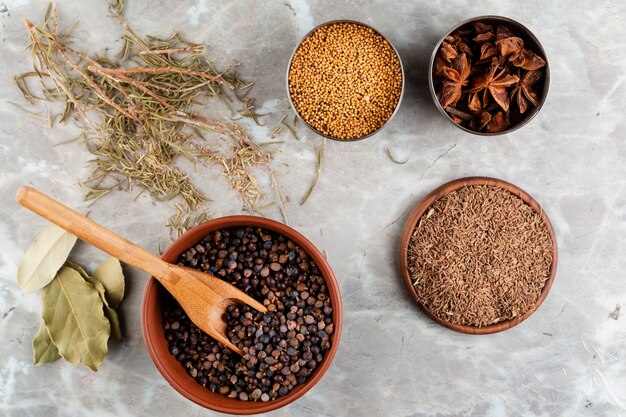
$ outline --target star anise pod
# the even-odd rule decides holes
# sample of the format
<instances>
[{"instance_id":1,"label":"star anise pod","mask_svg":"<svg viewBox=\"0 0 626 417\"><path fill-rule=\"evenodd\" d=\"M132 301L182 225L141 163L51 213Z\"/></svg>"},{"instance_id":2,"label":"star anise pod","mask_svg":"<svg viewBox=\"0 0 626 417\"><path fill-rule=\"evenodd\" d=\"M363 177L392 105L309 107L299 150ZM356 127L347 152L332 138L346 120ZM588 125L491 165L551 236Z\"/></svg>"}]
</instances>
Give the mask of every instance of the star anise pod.
<instances>
[{"instance_id":1,"label":"star anise pod","mask_svg":"<svg viewBox=\"0 0 626 417\"><path fill-rule=\"evenodd\" d=\"M539 105L539 98L535 91L533 91L533 86L542 76L541 71L537 70L528 71L525 75L521 76L519 69L518 71L518 77L520 78L520 82L515 87L512 92L513 97L521 114L525 113L528 107L529 102L536 107Z\"/></svg>"},{"instance_id":2,"label":"star anise pod","mask_svg":"<svg viewBox=\"0 0 626 417\"><path fill-rule=\"evenodd\" d=\"M506 88L514 85L519 82L519 78L517 76L509 74L505 68L501 68L495 59L488 72L479 75L474 78L470 89L467 90L468 93L477 93L488 90L492 97L504 111L508 111L510 102L508 93Z\"/></svg>"},{"instance_id":3,"label":"star anise pod","mask_svg":"<svg viewBox=\"0 0 626 417\"><path fill-rule=\"evenodd\" d=\"M514 35L509 29L504 26L498 25L496 31L496 44L499 48L502 56L507 56L519 50L524 47L524 42L521 38Z\"/></svg>"},{"instance_id":4,"label":"star anise pod","mask_svg":"<svg viewBox=\"0 0 626 417\"><path fill-rule=\"evenodd\" d=\"M440 93L439 98L442 107L446 108L448 106L456 104L461 97L463 87L467 85L469 74L470 76L470 67L467 58L465 54L461 54L452 61L451 67L444 67L442 70L444 78L443 87Z\"/></svg>"},{"instance_id":5,"label":"star anise pod","mask_svg":"<svg viewBox=\"0 0 626 417\"><path fill-rule=\"evenodd\" d=\"M485 60L494 56L498 53L498 49L494 44L490 42L485 42L487 43L482 44L480 51L480 56L479 60L481 61Z\"/></svg>"},{"instance_id":6,"label":"star anise pod","mask_svg":"<svg viewBox=\"0 0 626 417\"><path fill-rule=\"evenodd\" d=\"M512 65L519 67L528 71L536 70L546 65L546 61L533 52L525 48L523 48L509 55L509 60Z\"/></svg>"},{"instance_id":7,"label":"star anise pod","mask_svg":"<svg viewBox=\"0 0 626 417\"><path fill-rule=\"evenodd\" d=\"M490 133L495 133L500 132L506 129L510 126L510 122L503 112L498 112L492 117L486 125L486 131Z\"/></svg>"},{"instance_id":8,"label":"star anise pod","mask_svg":"<svg viewBox=\"0 0 626 417\"><path fill-rule=\"evenodd\" d=\"M471 93L468 98L468 109L474 113L477 113L481 111L487 103L488 99L485 94L475 93ZM483 91L486 92L487 90Z\"/></svg>"}]
</instances>

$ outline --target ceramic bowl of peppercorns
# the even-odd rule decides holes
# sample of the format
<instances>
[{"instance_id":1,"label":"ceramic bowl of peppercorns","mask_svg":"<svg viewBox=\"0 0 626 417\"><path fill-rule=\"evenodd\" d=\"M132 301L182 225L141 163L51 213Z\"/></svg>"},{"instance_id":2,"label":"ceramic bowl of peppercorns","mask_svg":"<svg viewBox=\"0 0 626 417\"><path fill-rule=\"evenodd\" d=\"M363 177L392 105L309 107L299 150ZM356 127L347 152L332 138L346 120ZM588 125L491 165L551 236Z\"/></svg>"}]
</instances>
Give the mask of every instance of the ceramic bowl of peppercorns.
<instances>
[{"instance_id":1,"label":"ceramic bowl of peppercorns","mask_svg":"<svg viewBox=\"0 0 626 417\"><path fill-rule=\"evenodd\" d=\"M435 47L430 61L429 76L430 91L436 106L443 115L461 129L474 134L490 136L512 132L528 123L540 110L546 100L550 81L550 72L546 55L539 41L532 32L520 23L509 18L498 16L480 16L461 22L445 35Z\"/></svg>"},{"instance_id":2,"label":"ceramic bowl of peppercorns","mask_svg":"<svg viewBox=\"0 0 626 417\"><path fill-rule=\"evenodd\" d=\"M379 32L366 24L350 20L334 20L320 25L312 29L295 48L290 60L286 78L289 100L296 113L311 130L326 138L346 142L364 139L381 130L394 116L399 108L404 88L404 73L399 54L392 44Z\"/></svg>"},{"instance_id":3,"label":"ceramic bowl of peppercorns","mask_svg":"<svg viewBox=\"0 0 626 417\"><path fill-rule=\"evenodd\" d=\"M332 270L325 258L313 244L297 231L281 223L256 216L231 216L212 220L193 228L172 244L162 255L163 260L209 273L232 284L265 305L268 311L262 314L246 305L231 304L222 318L227 324L226 336L245 354L240 356L198 329L191 321L177 302L152 278L147 282L142 303L142 330L148 352L160 373L183 396L204 407L224 413L244 415L268 412L289 404L302 396L320 380L329 367L338 348L342 321L342 309L339 288Z\"/></svg>"}]
</instances>

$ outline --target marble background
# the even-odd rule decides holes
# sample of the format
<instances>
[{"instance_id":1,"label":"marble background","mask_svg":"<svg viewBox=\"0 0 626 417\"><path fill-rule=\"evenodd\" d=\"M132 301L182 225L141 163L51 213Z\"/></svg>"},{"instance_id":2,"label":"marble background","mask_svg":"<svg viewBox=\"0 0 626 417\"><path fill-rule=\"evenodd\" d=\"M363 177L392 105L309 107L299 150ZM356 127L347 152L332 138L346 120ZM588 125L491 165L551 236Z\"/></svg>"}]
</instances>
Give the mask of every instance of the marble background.
<instances>
[{"instance_id":1,"label":"marble background","mask_svg":"<svg viewBox=\"0 0 626 417\"><path fill-rule=\"evenodd\" d=\"M211 57L223 68L240 59L242 75L257 81L254 91L260 111L272 111L267 127L251 130L259 140L266 140L282 115L290 111L283 80L291 49L312 26L336 18L358 19L381 30L399 50L408 75L405 97L397 116L383 132L358 143L327 143L321 181L307 205L298 206L315 173L315 148L322 140L299 125L300 142L285 135L275 165L284 175L278 180L292 203L287 210L292 224L326 252L340 282L344 303L344 330L337 358L321 382L298 402L275 412L272 416L626 416L626 163L626 3L618 0L590 1L356 1L167 1L129 0L127 18L141 34L167 35L172 28L198 42L209 43ZM86 176L85 163L91 156L78 144L53 146L77 132L71 125L51 129L9 103L25 104L12 84L12 75L30 69L23 18L40 22L48 0L0 0L0 416L97 416L216 415L185 400L164 381L149 358L140 333L140 303L146 274L128 267L128 295L122 306L127 340L115 345L98 373L60 362L34 369L30 343L39 323L40 295L22 293L15 282L16 269L24 250L45 222L14 203L14 193L21 184L33 184L71 206L86 210L77 180ZM551 217L558 237L560 262L554 286L542 307L526 322L503 333L478 337L454 333L435 324L419 311L404 291L397 263L398 241L408 210L433 188L452 179L473 175L494 176L517 184L536 198ZM451 27L463 19L482 14L500 14L522 21L541 39L551 63L552 83L548 100L540 115L519 131L497 138L478 138L458 130L436 112L427 88L427 64L434 44ZM154 205L146 198L133 202L133 194L117 192L93 207L91 217L154 252L170 242L164 223L171 211L167 204ZM119 47L120 30L109 17L103 0L58 1L62 26L78 19L77 44L88 51ZM213 198L216 216L241 213L241 204L215 168L201 168L193 180ZM105 255L82 244L75 257L92 269ZM405 165L393 164L385 153L388 147L397 159L409 159ZM280 219L278 211L267 210L265 216Z\"/></svg>"}]
</instances>

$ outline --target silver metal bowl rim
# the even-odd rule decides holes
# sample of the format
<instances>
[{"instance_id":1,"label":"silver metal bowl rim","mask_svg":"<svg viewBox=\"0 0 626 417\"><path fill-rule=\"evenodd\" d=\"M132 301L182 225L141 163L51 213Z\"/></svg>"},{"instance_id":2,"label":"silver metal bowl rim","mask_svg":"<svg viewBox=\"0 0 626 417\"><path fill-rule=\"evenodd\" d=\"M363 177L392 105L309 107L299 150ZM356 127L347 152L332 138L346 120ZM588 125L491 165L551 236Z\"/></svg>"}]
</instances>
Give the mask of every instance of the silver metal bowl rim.
<instances>
[{"instance_id":1,"label":"silver metal bowl rim","mask_svg":"<svg viewBox=\"0 0 626 417\"><path fill-rule=\"evenodd\" d=\"M496 136L510 133L516 131L530 122L539 113L547 98L550 84L550 69L548 59L544 49L539 40L525 25L513 19L507 17L495 15L484 15L466 19L455 26L444 35L436 45L431 55L428 75L430 92L436 107L449 121L457 127L469 133L482 136ZM470 23L483 20L497 20L515 25L524 31L526 36L532 39L536 44L544 60L546 61L544 86L540 102L538 106L534 108L532 114L528 115L523 121L503 131L494 133L474 131L455 122L443 108L439 102L434 88L433 71L435 57L441 45L447 36L464 26Z\"/></svg>"},{"instance_id":2,"label":"silver metal bowl rim","mask_svg":"<svg viewBox=\"0 0 626 417\"><path fill-rule=\"evenodd\" d=\"M381 32L369 25L358 21L346 19L337 19L320 24L311 29L308 33L304 35L293 51L290 58L286 74L286 84L287 94L291 107L299 119L311 130L322 137L339 142L356 142L367 138L377 133L385 127L394 117L397 113L400 107L404 93L405 87L405 74L403 64L399 52L395 47ZM401 80L402 84L401 93L395 108L391 116L386 120L384 124L374 131L364 136L354 139L341 139L327 135L319 131L307 123L301 116L295 107L293 103L289 89L289 75L293 59L296 53L303 42L317 30L323 27L338 23L350 23L360 25L369 28L382 37L393 49L398 59L401 70Z\"/></svg>"}]
</instances>

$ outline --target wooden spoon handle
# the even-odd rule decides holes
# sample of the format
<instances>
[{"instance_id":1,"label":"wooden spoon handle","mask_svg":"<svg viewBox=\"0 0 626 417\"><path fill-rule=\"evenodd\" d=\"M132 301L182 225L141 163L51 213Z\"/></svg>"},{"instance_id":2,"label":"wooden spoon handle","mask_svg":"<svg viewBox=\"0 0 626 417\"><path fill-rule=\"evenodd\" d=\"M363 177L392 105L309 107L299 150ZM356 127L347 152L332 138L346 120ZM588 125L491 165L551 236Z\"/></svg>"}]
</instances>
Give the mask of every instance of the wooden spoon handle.
<instances>
[{"instance_id":1,"label":"wooden spoon handle","mask_svg":"<svg viewBox=\"0 0 626 417\"><path fill-rule=\"evenodd\" d=\"M82 240L89 243L103 251L158 278L166 278L169 265L163 261L136 245L98 224L92 220L33 188L28 186L24 186L17 190L16 199L18 203L76 236Z\"/></svg>"}]
</instances>

